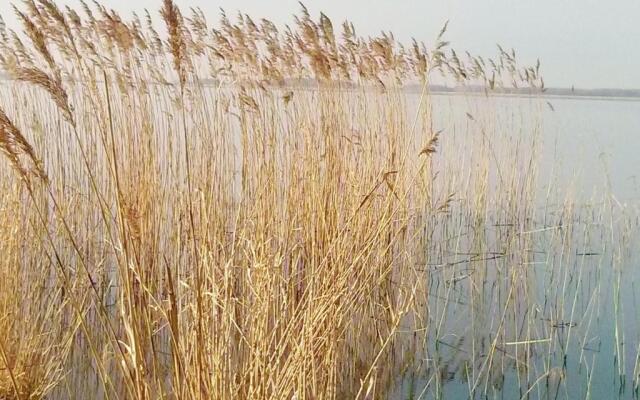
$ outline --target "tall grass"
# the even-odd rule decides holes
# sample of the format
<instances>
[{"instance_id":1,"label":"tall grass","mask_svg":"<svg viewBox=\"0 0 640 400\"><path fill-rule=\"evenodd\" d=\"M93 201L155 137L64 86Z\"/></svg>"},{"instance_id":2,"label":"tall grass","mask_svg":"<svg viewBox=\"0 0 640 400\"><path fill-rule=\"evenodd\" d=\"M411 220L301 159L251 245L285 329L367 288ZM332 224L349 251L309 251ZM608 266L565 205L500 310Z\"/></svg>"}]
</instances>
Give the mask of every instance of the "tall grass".
<instances>
[{"instance_id":1,"label":"tall grass","mask_svg":"<svg viewBox=\"0 0 640 400\"><path fill-rule=\"evenodd\" d=\"M543 86L536 67L518 68L514 53L501 50L497 60L463 59L447 47L442 31L431 50L416 41L405 47L389 33L365 40L348 21L338 30L323 13L316 23L304 6L291 27L280 30L268 20L255 21L241 13L234 23L223 13L219 24L213 29L199 9L186 16L171 0L165 0L159 18L124 18L98 4L63 10L49 0L25 1L16 12L24 30L0 29L0 64L13 80L0 86L0 147L3 153L0 264L0 397L24 399L43 397L126 399L383 398L398 372L413 365L417 333L434 332L439 341L454 285L449 285L442 313L427 299L430 292L428 258L448 246L432 239L438 231L450 237L467 222L478 228L485 226L490 201L503 206L501 215L518 222L502 242L511 247L533 213L536 145L515 140L498 149L476 115L469 115L469 129L480 130L472 143L456 143L474 149L469 159L459 160L454 147L438 161L440 132L434 129L428 83L436 72L459 82L479 82L492 89L505 84ZM470 391L474 393L496 364L487 358L478 369L469 370ZM451 270L448 283L472 279L476 291L488 271L461 275ZM529 290L514 271L507 299ZM408 101L404 88L408 83L421 87L417 105ZM508 299L497 330L508 330L510 303ZM476 254L485 254L487 245L478 237ZM499 159L503 168L496 171L490 167ZM468 211L451 218L452 209ZM432 314L442 318L432 327ZM496 352L497 335L489 348Z\"/></svg>"}]
</instances>

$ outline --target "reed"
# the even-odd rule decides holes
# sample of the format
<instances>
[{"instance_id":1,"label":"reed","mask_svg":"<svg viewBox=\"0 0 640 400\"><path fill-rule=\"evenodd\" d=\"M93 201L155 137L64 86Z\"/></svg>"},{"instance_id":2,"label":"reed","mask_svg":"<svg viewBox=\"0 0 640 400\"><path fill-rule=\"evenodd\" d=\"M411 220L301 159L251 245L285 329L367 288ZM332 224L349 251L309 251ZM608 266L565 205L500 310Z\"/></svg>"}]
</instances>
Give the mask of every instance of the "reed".
<instances>
[{"instance_id":1,"label":"reed","mask_svg":"<svg viewBox=\"0 0 640 400\"><path fill-rule=\"evenodd\" d=\"M473 318L472 347L485 351L465 363L470 395L487 394L512 357L523 373L523 397L541 388L548 377L563 377L549 364L535 376L524 367L537 349L558 345L552 331L532 315L520 320L520 309L534 309L537 289L526 268L507 269L508 262L523 266L533 261L525 250L535 242L534 205L539 135L524 138L501 131L489 112L468 113L465 130L477 132L469 142L435 128L429 84L435 75L463 84L481 84L494 92L511 85L543 91L539 65L520 67L513 52L500 48L496 59L458 55L444 39L446 25L432 46L399 43L390 32L368 38L359 36L350 21L337 26L323 13L316 22L304 6L292 25L281 29L271 22L239 14L234 22L222 11L218 25L210 26L201 9L184 13L172 0L164 0L158 20L151 15L125 17L97 3L62 9L50 0L28 0L15 10L23 27L21 33L0 25L0 65L13 79L0 85L0 146L11 169L0 171L2 250L0 266L0 398L209 399L386 398L401 372L415 371L415 354L428 353L429 387L442 387L448 375L442 356L430 357L433 345L448 346L451 310L463 304L460 288L464 288ZM500 219L509 222L492 239L485 229ZM491 260L501 259L500 284L485 284L496 273ZM464 271L446 256L467 253ZM420 87L417 103L407 100L409 86ZM462 238L470 227L475 233L468 243ZM570 310L571 319L579 306L575 297ZM494 306L485 300L496 295Z\"/></svg>"}]
</instances>

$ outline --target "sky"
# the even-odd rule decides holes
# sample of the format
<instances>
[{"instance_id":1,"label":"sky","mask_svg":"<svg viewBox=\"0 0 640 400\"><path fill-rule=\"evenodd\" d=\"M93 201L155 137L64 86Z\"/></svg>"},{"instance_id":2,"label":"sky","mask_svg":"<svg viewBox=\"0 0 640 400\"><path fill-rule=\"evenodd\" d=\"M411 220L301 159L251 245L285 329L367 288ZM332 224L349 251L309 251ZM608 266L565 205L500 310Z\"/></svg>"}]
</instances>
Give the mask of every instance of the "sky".
<instances>
[{"instance_id":1,"label":"sky","mask_svg":"<svg viewBox=\"0 0 640 400\"><path fill-rule=\"evenodd\" d=\"M519 62L523 64L534 64L539 57L542 64L541 70L547 87L604 88L640 88L640 0L438 0L306 0L305 4L316 19L321 11L331 18L335 26L347 18L353 23L358 33L365 36L377 34L381 31L392 31L398 39L407 42L414 36L428 44L433 42L445 21L450 20L446 38L459 53L466 50L473 54L491 58L497 54L496 44L515 49ZM173 0L181 8L196 6L204 10L210 22L217 22L220 6L231 16L239 10L250 15L254 19L267 18L280 25L293 22L291 16L301 10L297 0ZM102 4L123 14L147 8L157 14L162 0L101 0ZM0 0L0 13L8 25L15 26L16 21L8 1ZM59 5L79 6L77 0L57 0Z\"/></svg>"}]
</instances>

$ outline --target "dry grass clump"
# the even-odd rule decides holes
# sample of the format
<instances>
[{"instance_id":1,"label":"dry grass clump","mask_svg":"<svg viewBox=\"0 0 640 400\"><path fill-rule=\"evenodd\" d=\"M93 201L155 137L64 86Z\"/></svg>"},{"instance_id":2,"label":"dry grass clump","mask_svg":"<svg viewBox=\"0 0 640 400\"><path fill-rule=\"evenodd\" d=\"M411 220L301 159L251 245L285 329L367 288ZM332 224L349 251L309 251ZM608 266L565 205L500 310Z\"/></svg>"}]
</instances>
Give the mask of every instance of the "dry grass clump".
<instances>
[{"instance_id":1,"label":"dry grass clump","mask_svg":"<svg viewBox=\"0 0 640 400\"><path fill-rule=\"evenodd\" d=\"M57 359L61 354L53 345L49 344L47 338L33 337L17 337L5 336L3 340L3 350L0 362L0 398L7 399L37 399L50 392L63 379L63 372L61 368L61 360Z\"/></svg>"},{"instance_id":2,"label":"dry grass clump","mask_svg":"<svg viewBox=\"0 0 640 400\"><path fill-rule=\"evenodd\" d=\"M186 18L171 0L164 1L161 13L168 37L157 34L152 17L126 19L98 4L62 10L49 0L29 0L18 14L24 26L22 34L0 28L0 65L16 80L0 88L0 146L17 173L0 172L0 182L20 195L2 200L14 212L0 222L9 240L1 243L12 257L0 264L0 274L17 289L1 291L4 372L0 372L0 396L39 397L53 389L52 397L240 399L267 398L382 398L397 369L410 362L398 351L407 345L397 334L402 324L418 332L427 328L422 314L428 288L420 267L430 235L426 224L432 216L448 211L454 195L435 192L433 158L437 156L438 134L433 131L427 89L429 73L438 70L462 81L540 85L537 68L517 69L514 54L502 51L489 76L483 58L460 59L439 36L432 51L415 41L407 48L389 34L367 39L358 36L351 23L343 23L341 36L324 13L316 23L304 7L294 26L279 30L272 22L241 15L233 24L223 12L219 26L212 29L199 9ZM410 113L401 85L416 81L425 87L416 111Z\"/></svg>"},{"instance_id":3,"label":"dry grass clump","mask_svg":"<svg viewBox=\"0 0 640 400\"><path fill-rule=\"evenodd\" d=\"M74 330L68 328L68 323L58 308L64 309L66 301L61 297L61 289L49 281L50 274L46 271L39 270L43 263L38 259L43 253L32 253L33 249L38 249L37 238L32 235L32 230L24 224L29 222L30 217L20 210L19 204L27 199L20 193L20 186L11 187L4 186L0 214L0 252L2 256L0 263L0 341L0 398L19 399L39 398L46 393L61 380L70 336Z\"/></svg>"}]
</instances>

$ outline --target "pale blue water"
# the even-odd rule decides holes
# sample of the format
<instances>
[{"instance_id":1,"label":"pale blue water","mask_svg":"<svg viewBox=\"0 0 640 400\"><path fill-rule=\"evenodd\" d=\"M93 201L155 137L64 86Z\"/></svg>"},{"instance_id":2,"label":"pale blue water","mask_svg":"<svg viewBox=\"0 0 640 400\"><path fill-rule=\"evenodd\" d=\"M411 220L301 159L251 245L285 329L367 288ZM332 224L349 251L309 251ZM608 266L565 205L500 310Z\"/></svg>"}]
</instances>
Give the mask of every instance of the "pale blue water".
<instances>
[{"instance_id":1,"label":"pale blue water","mask_svg":"<svg viewBox=\"0 0 640 400\"><path fill-rule=\"evenodd\" d=\"M640 167L640 102L574 99L551 99L553 111L546 101L518 98L498 98L488 99L460 96L434 96L435 129L444 129L442 136L453 131L451 142L474 139L465 137L493 127L515 130L497 138L509 147L519 145L515 138L539 133L539 144L535 207L516 216L489 201L484 221L479 224L462 208L455 224L455 243L428 250L429 299L425 317L430 323L424 346L415 356L415 365L397 378L395 388L389 397L393 399L584 399L630 399L638 397L637 387L640 370L640 217L640 192L638 186ZM434 235L451 236L451 228L445 229L434 224ZM464 146L448 145L444 137L441 151L456 151ZM461 153L459 162L464 163L467 156ZM500 161L490 167L500 169Z\"/></svg>"}]
</instances>

